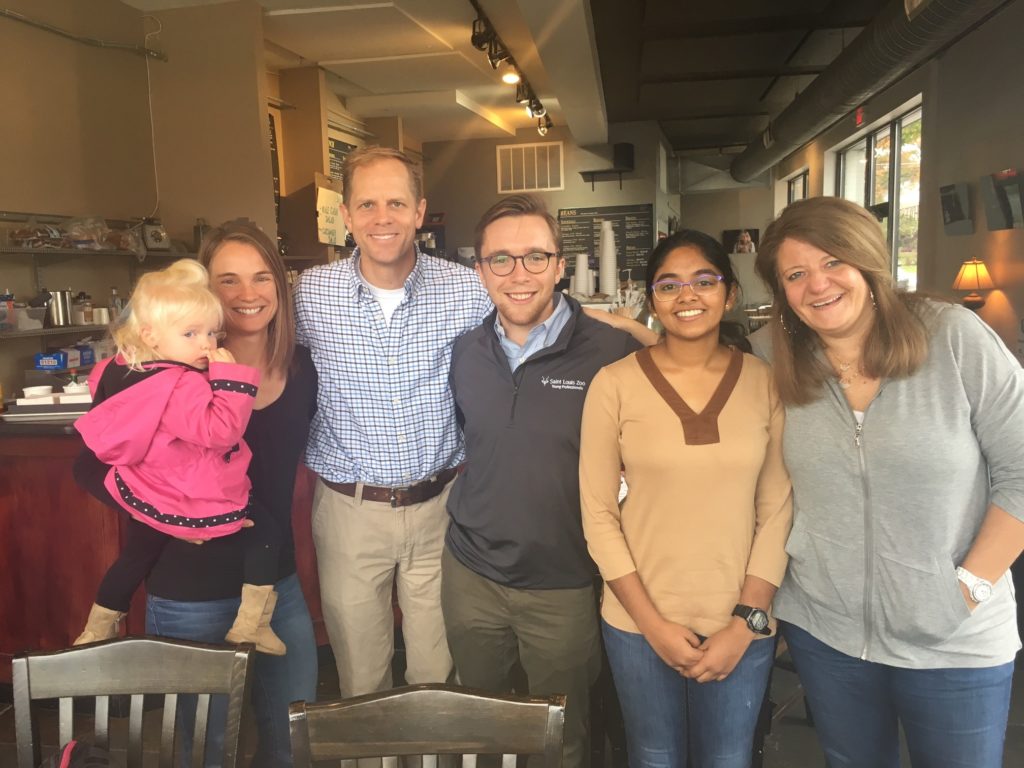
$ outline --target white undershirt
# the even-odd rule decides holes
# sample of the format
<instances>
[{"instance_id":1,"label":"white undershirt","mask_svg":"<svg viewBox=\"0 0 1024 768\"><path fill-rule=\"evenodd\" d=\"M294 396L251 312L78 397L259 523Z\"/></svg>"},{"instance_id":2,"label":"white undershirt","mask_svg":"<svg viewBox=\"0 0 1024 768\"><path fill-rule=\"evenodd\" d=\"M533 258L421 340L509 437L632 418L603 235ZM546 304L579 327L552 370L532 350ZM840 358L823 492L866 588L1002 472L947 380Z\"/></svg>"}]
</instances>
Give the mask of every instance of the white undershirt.
<instances>
[{"instance_id":1,"label":"white undershirt","mask_svg":"<svg viewBox=\"0 0 1024 768\"><path fill-rule=\"evenodd\" d=\"M864 419L865 412L860 410L853 410L853 413L858 424L862 424Z\"/></svg>"},{"instance_id":2,"label":"white undershirt","mask_svg":"<svg viewBox=\"0 0 1024 768\"><path fill-rule=\"evenodd\" d=\"M364 280L364 284L373 295L377 299L383 313L386 323L390 324L390 320L395 310L399 305L405 296L405 290L404 286L396 289L386 289L380 288L369 283Z\"/></svg>"}]
</instances>

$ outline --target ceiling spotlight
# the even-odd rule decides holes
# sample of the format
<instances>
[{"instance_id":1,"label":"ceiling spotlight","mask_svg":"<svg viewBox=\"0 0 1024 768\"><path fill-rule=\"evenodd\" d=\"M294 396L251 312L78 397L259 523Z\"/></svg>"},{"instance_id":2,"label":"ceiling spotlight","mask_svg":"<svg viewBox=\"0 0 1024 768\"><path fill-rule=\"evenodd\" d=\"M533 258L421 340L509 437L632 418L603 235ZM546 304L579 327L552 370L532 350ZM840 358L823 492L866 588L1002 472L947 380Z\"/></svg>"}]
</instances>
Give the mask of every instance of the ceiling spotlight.
<instances>
[{"instance_id":1,"label":"ceiling spotlight","mask_svg":"<svg viewBox=\"0 0 1024 768\"><path fill-rule=\"evenodd\" d=\"M521 80L517 85L515 99L518 104L526 104L534 98L532 93L528 85L525 80Z\"/></svg>"},{"instance_id":2,"label":"ceiling spotlight","mask_svg":"<svg viewBox=\"0 0 1024 768\"><path fill-rule=\"evenodd\" d=\"M544 117L538 117L537 126L537 130L540 136L546 136L550 128L552 128L553 124L550 117L545 115Z\"/></svg>"},{"instance_id":3,"label":"ceiling spotlight","mask_svg":"<svg viewBox=\"0 0 1024 768\"><path fill-rule=\"evenodd\" d=\"M487 46L487 58L492 69L497 69L501 62L508 60L510 56L508 52L500 41L496 37L492 37Z\"/></svg>"},{"instance_id":4,"label":"ceiling spotlight","mask_svg":"<svg viewBox=\"0 0 1024 768\"><path fill-rule=\"evenodd\" d=\"M521 77L517 69L513 66L509 65L502 75L502 81L507 84L512 85L520 83Z\"/></svg>"},{"instance_id":5,"label":"ceiling spotlight","mask_svg":"<svg viewBox=\"0 0 1024 768\"><path fill-rule=\"evenodd\" d=\"M483 51L487 49L490 41L494 38L495 34L485 18L479 17L474 20L472 28L471 43L477 49Z\"/></svg>"},{"instance_id":6,"label":"ceiling spotlight","mask_svg":"<svg viewBox=\"0 0 1024 768\"><path fill-rule=\"evenodd\" d=\"M540 100L534 96L529 102L526 109L529 116L532 117L544 117L546 114L546 110Z\"/></svg>"}]
</instances>

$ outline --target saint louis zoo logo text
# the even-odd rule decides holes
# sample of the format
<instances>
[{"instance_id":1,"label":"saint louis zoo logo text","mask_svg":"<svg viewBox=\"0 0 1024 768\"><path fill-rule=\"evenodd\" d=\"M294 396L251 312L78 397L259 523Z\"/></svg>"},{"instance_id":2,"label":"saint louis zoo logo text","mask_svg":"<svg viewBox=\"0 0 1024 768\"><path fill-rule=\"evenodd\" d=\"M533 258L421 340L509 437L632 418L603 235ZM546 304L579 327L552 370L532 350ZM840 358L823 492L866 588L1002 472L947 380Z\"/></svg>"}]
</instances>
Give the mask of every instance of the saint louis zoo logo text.
<instances>
[{"instance_id":1,"label":"saint louis zoo logo text","mask_svg":"<svg viewBox=\"0 0 1024 768\"><path fill-rule=\"evenodd\" d=\"M587 381L580 380L553 378L546 376L542 376L541 381L543 386L556 390L565 390L584 391L587 385Z\"/></svg>"}]
</instances>

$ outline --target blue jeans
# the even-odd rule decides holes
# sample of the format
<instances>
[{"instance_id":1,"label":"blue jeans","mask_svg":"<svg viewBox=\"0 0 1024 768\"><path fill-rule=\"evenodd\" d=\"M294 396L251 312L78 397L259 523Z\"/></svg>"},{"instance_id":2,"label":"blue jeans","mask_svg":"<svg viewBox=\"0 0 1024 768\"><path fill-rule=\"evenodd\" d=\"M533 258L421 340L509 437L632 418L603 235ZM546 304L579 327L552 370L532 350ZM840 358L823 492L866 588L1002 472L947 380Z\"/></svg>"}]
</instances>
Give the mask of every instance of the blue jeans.
<instances>
[{"instance_id":1,"label":"blue jeans","mask_svg":"<svg viewBox=\"0 0 1024 768\"><path fill-rule=\"evenodd\" d=\"M685 678L662 661L642 634L621 631L602 621L603 636L624 719L630 768L686 768L688 750L696 768L748 768L751 762L753 737L774 657L775 640L754 640L732 673L722 682L699 683Z\"/></svg>"},{"instance_id":2,"label":"blue jeans","mask_svg":"<svg viewBox=\"0 0 1024 768\"><path fill-rule=\"evenodd\" d=\"M297 576L293 574L274 585L278 596L271 627L287 646L286 656L256 655L251 691L259 744L252 766L288 768L292 765L289 730L288 707L293 700L315 701L318 670L316 641L308 609ZM147 603L147 633L197 642L222 643L235 618L241 598L194 602L173 601L149 595ZM226 696L214 696L211 702L210 715L211 729L207 738L206 765L217 766L222 752L224 722L226 717ZM194 721L195 697L180 697L179 718L188 734ZM186 736L182 757L188 756L191 738Z\"/></svg>"},{"instance_id":3,"label":"blue jeans","mask_svg":"<svg viewBox=\"0 0 1024 768\"><path fill-rule=\"evenodd\" d=\"M898 723L903 725L912 764L919 768L1000 768L1008 717L1014 662L993 667L971 668L906 669L863 660L840 653L793 624L779 622L806 694L820 741L831 768L899 768Z\"/></svg>"}]
</instances>

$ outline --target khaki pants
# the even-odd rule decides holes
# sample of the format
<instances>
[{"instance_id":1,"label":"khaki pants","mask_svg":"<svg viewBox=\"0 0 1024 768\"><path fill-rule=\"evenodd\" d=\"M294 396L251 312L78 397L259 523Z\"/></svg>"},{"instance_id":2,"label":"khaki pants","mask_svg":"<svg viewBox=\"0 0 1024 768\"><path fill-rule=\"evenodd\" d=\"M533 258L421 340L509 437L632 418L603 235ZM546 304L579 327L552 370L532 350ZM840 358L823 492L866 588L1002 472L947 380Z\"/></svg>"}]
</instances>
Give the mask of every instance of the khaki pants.
<instances>
[{"instance_id":1,"label":"khaki pants","mask_svg":"<svg viewBox=\"0 0 1024 768\"><path fill-rule=\"evenodd\" d=\"M466 568L446 548L443 558L442 604L449 643L461 684L496 692L507 692L510 688L509 673L517 659L525 670L531 695L563 694L567 696L564 733L563 768L586 768L590 760L589 727L589 694L602 666L595 596L593 586L577 589L533 590L504 587Z\"/></svg>"},{"instance_id":2,"label":"khaki pants","mask_svg":"<svg viewBox=\"0 0 1024 768\"><path fill-rule=\"evenodd\" d=\"M318 480L314 496L312 526L317 559L323 615L337 665L341 697L351 697L393 687L391 664L394 648L394 615L392 609L392 590L395 583L403 618L402 627L406 650L408 683L449 682L453 672L440 605L441 555L448 522L446 504L451 482L441 494L425 502L405 507L393 507L388 503L361 500L361 484L354 498L338 493Z\"/></svg>"}]
</instances>

